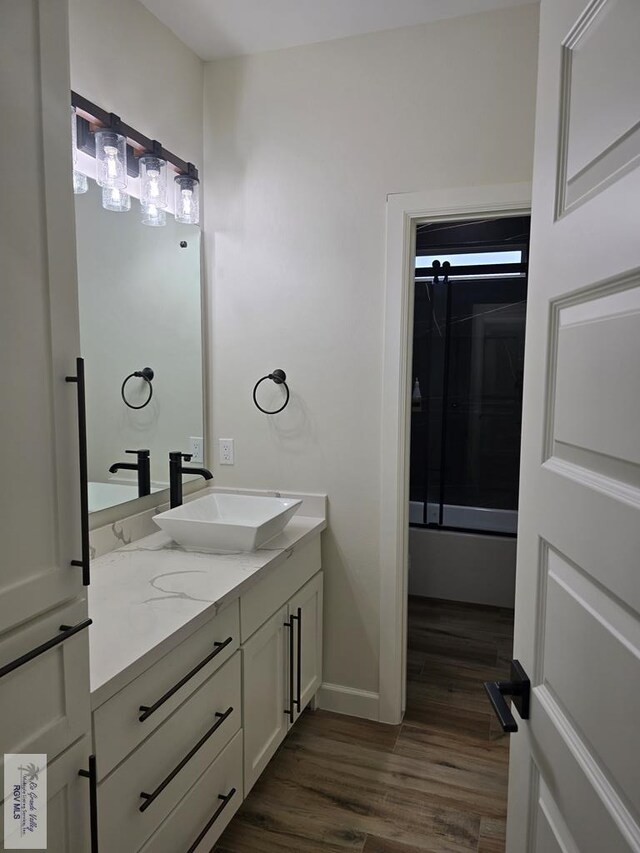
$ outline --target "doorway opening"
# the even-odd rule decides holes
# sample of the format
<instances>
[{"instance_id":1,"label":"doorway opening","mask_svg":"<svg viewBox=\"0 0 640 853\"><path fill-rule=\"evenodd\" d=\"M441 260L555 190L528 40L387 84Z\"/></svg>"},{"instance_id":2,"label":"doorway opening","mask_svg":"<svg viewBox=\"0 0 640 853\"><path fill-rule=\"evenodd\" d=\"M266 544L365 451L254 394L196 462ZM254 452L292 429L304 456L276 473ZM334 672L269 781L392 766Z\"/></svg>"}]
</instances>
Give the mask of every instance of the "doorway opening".
<instances>
[{"instance_id":1,"label":"doorway opening","mask_svg":"<svg viewBox=\"0 0 640 853\"><path fill-rule=\"evenodd\" d=\"M417 223L415 244L413 336L409 485L409 567L408 589L410 595L501 607L513 607L514 593L527 286L527 268L530 218L526 216Z\"/></svg>"},{"instance_id":2,"label":"doorway opening","mask_svg":"<svg viewBox=\"0 0 640 853\"><path fill-rule=\"evenodd\" d=\"M482 682L508 678L512 646L520 446L529 235L529 216L510 217L417 223L413 275L414 293L409 482L409 560L407 626L407 681L405 723L449 730L448 736L461 756L475 745L483 754L485 779L494 787L500 835L505 830L508 738L500 738Z\"/></svg>"}]
</instances>

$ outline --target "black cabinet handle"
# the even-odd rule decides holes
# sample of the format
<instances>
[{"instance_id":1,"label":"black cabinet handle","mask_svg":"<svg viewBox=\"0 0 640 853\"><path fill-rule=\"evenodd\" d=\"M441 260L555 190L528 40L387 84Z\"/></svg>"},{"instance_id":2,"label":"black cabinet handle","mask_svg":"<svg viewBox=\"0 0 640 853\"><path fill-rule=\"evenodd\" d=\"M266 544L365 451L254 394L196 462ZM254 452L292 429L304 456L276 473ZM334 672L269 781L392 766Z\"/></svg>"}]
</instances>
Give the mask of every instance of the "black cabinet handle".
<instances>
[{"instance_id":1,"label":"black cabinet handle","mask_svg":"<svg viewBox=\"0 0 640 853\"><path fill-rule=\"evenodd\" d=\"M227 795L218 795L218 799L222 801L214 813L193 843L188 849L186 853L194 853L197 849L200 843L206 835L211 827L215 822L226 807L236 792L236 788L232 788Z\"/></svg>"},{"instance_id":2,"label":"black cabinet handle","mask_svg":"<svg viewBox=\"0 0 640 853\"><path fill-rule=\"evenodd\" d=\"M208 655L169 690L152 705L148 706L144 705L139 706L139 710L142 712L139 718L140 723L144 721L159 708L206 665L210 661L223 651L223 649L233 642L233 638L230 635L224 642L214 642L215 649Z\"/></svg>"},{"instance_id":3,"label":"black cabinet handle","mask_svg":"<svg viewBox=\"0 0 640 853\"><path fill-rule=\"evenodd\" d=\"M79 776L89 779L90 815L90 827L91 853L98 853L98 825L97 802L97 778L96 755L89 755L89 770L81 769L78 773Z\"/></svg>"},{"instance_id":4,"label":"black cabinet handle","mask_svg":"<svg viewBox=\"0 0 640 853\"><path fill-rule=\"evenodd\" d=\"M301 711L301 677L302 637L302 610L299 606L297 609L297 614L291 616L291 620L297 620L297 681L296 698L294 701L298 715Z\"/></svg>"},{"instance_id":5,"label":"black cabinet handle","mask_svg":"<svg viewBox=\"0 0 640 853\"><path fill-rule=\"evenodd\" d=\"M157 787L151 794L142 791L139 796L146 801L139 808L139 812L144 812L199 750L232 713L234 709L230 706L224 713L216 712L215 716L218 718L214 724L202 737L188 753Z\"/></svg>"},{"instance_id":6,"label":"black cabinet handle","mask_svg":"<svg viewBox=\"0 0 640 853\"><path fill-rule=\"evenodd\" d=\"M0 678L10 673L61 643L70 637L92 624L92 619L87 619L82 622L74 626L61 625L59 629L61 633L11 662L0 668Z\"/></svg>"},{"instance_id":7,"label":"black cabinet handle","mask_svg":"<svg viewBox=\"0 0 640 853\"><path fill-rule=\"evenodd\" d=\"M294 635L293 631L294 625L294 617L292 616L289 621L283 623L285 628L289 629L289 703L288 707L283 711L293 722L294 712Z\"/></svg>"},{"instance_id":8,"label":"black cabinet handle","mask_svg":"<svg viewBox=\"0 0 640 853\"><path fill-rule=\"evenodd\" d=\"M71 565L80 566L82 570L83 585L88 586L90 582L90 550L89 527L88 476L85 379L84 358L78 357L76 361L76 376L65 376L66 383L77 383L78 433L80 483L81 544L81 560L72 560Z\"/></svg>"},{"instance_id":9,"label":"black cabinet handle","mask_svg":"<svg viewBox=\"0 0 640 853\"><path fill-rule=\"evenodd\" d=\"M521 719L525 720L529 719L530 705L530 681L520 662L514 659L511 663L511 681L503 681L485 682L484 687L497 717L504 732L518 732L518 725L504 697L508 696L512 697L513 703L517 709Z\"/></svg>"}]
</instances>

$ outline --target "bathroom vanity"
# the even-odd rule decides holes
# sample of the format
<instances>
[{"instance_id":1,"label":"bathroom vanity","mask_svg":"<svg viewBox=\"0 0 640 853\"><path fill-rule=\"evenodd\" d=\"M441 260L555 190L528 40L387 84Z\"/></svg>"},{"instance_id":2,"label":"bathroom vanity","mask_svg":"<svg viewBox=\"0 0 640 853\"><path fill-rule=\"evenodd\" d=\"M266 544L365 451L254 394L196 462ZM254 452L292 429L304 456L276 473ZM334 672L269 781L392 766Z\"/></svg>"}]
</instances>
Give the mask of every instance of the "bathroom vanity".
<instances>
[{"instance_id":1,"label":"bathroom vanity","mask_svg":"<svg viewBox=\"0 0 640 853\"><path fill-rule=\"evenodd\" d=\"M98 557L92 564L92 583L89 589L91 705L99 848L104 851L119 851L125 838L128 850L149 853L209 851L321 684L323 575L321 565L320 533L326 526L323 496L306 496L300 511L279 535L254 552L219 554L187 550L175 544L165 532L154 532ZM126 521L113 526L122 541L131 537ZM95 532L94 540L112 536L111 528Z\"/></svg>"}]
</instances>

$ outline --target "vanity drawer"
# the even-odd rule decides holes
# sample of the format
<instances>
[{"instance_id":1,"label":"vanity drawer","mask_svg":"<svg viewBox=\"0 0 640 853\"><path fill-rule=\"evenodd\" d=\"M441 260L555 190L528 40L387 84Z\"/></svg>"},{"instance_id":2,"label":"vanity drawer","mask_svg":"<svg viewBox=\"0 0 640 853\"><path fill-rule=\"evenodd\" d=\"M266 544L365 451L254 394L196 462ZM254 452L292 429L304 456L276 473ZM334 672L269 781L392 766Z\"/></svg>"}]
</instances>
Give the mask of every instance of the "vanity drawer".
<instances>
[{"instance_id":1,"label":"vanity drawer","mask_svg":"<svg viewBox=\"0 0 640 853\"><path fill-rule=\"evenodd\" d=\"M128 848L135 851L154 833L168 813L175 807L241 727L241 656L239 652L203 684L112 773L98 785L99 833L101 850L119 851L123 837L127 839ZM141 792L148 794L146 798L141 797ZM101 760L99 752L97 758L99 764Z\"/></svg>"},{"instance_id":2,"label":"vanity drawer","mask_svg":"<svg viewBox=\"0 0 640 853\"><path fill-rule=\"evenodd\" d=\"M99 780L103 778L130 752L171 715L179 705L215 671L233 655L239 644L239 608L236 600L217 615L209 622L154 664L119 692L94 711L93 716L95 749L98 759ZM141 720L141 706L148 708L146 719ZM162 701L176 686L182 684L178 689Z\"/></svg>"},{"instance_id":3,"label":"vanity drawer","mask_svg":"<svg viewBox=\"0 0 640 853\"><path fill-rule=\"evenodd\" d=\"M292 553L290 557L242 596L240 603L241 641L244 642L300 589L321 567L321 543L320 536L316 536L308 544Z\"/></svg>"},{"instance_id":4,"label":"vanity drawer","mask_svg":"<svg viewBox=\"0 0 640 853\"><path fill-rule=\"evenodd\" d=\"M209 853L239 807L243 800L242 779L242 731L238 733L221 754L197 781L183 799L169 815L156 832L141 849L138 853Z\"/></svg>"}]
</instances>

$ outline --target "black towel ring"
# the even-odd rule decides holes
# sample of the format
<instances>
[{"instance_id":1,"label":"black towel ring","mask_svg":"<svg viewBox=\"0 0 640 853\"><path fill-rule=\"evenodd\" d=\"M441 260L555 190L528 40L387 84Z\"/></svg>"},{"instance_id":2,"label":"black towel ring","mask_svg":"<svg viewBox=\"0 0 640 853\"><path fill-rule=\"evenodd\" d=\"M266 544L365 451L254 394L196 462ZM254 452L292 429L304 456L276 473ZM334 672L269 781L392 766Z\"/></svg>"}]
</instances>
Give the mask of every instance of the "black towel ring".
<instances>
[{"instance_id":1,"label":"black towel ring","mask_svg":"<svg viewBox=\"0 0 640 853\"><path fill-rule=\"evenodd\" d=\"M287 405L289 401L290 395L289 389L286 383L286 373L278 368L271 373L261 378L254 387L253 392L253 400L257 408L262 412L269 415L277 414L283 410ZM261 383L270 378L276 385L284 385L286 396L283 404L280 408L270 411L267 410L260 406L257 400L257 390Z\"/></svg>"},{"instance_id":2,"label":"black towel ring","mask_svg":"<svg viewBox=\"0 0 640 853\"><path fill-rule=\"evenodd\" d=\"M148 367L146 367L141 370L136 371L127 376L124 380L121 387L121 394L123 401L129 408L138 410L147 406L151 400L153 395L153 390L152 381L154 377L154 370ZM128 381L135 377L141 378L148 384L148 396L145 402L139 405L132 404L126 399L125 392L125 387Z\"/></svg>"}]
</instances>

